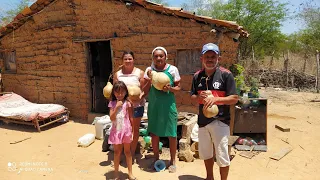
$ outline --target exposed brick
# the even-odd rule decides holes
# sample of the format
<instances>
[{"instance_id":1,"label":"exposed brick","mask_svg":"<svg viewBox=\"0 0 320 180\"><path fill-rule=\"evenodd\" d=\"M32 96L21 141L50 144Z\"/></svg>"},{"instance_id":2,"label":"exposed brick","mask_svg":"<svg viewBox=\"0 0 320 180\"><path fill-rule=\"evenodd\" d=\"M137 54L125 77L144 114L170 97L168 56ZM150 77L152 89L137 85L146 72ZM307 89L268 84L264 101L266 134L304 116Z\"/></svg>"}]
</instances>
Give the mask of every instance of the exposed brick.
<instances>
[{"instance_id":1,"label":"exposed brick","mask_svg":"<svg viewBox=\"0 0 320 180\"><path fill-rule=\"evenodd\" d=\"M123 2L111 1L98 1L92 2L84 0L73 0L76 5L74 9L69 6L67 1L57 1L33 16L33 21L28 21L14 32L14 43L11 33L0 39L0 49L16 49L18 74L3 74L4 90L13 91L34 102L57 103L67 106L71 112L71 117L81 118L85 120L90 109L89 104L92 98L89 90L91 86L87 66L88 62L85 52L84 43L76 43L71 40L76 37L86 39L110 39L113 55L114 69L122 63L121 57L124 50L133 50L135 54L135 65L144 71L151 63L151 52L155 46L164 46L168 51L168 63L175 64L177 49L200 49L204 43L216 41L215 34L210 33L211 25L201 24L185 19L164 15L147 10L137 5L134 11L127 8ZM181 111L197 112L197 101L191 100L189 92L193 75L183 76L181 82L182 91L176 95L177 107ZM224 51L222 63L226 68L235 61L238 44L233 42L231 38L224 38L220 45L220 49ZM42 5L35 4L31 7L32 11L39 9ZM0 65L2 68L4 63L0 61Z\"/></svg>"}]
</instances>

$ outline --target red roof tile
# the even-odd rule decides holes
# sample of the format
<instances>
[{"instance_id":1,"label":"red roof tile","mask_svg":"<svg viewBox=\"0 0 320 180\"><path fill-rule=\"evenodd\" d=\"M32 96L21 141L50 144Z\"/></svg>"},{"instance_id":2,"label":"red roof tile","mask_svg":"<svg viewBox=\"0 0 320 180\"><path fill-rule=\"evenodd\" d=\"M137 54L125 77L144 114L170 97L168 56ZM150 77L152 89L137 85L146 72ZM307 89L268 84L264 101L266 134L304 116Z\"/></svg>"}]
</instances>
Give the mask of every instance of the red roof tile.
<instances>
[{"instance_id":1,"label":"red roof tile","mask_svg":"<svg viewBox=\"0 0 320 180\"><path fill-rule=\"evenodd\" d=\"M222 27L238 33L243 37L247 37L249 36L248 32L244 30L242 26L239 25L235 22L215 19L208 17L204 16L200 16L184 11L180 8L166 7L160 4L149 2L145 0L131 0L130 2L141 6L146 9L155 11L163 14L172 15L176 17L187 18L191 20L195 20L197 22L202 23L211 24L217 27ZM37 0L35 3L21 11L14 19L11 23L0 29L0 39L7 34L18 28L26 22L25 18L31 16L36 13L40 11L55 0ZM121 0L114 0L119 1L124 2Z\"/></svg>"}]
</instances>

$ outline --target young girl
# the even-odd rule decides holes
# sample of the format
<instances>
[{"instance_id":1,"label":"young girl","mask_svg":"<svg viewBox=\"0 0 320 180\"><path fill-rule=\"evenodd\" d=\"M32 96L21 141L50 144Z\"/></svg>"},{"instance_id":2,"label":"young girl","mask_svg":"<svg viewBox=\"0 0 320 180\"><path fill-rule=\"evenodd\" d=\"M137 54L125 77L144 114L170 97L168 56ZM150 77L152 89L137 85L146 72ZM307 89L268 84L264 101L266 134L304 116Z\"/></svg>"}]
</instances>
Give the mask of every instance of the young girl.
<instances>
[{"instance_id":1,"label":"young girl","mask_svg":"<svg viewBox=\"0 0 320 180\"><path fill-rule=\"evenodd\" d=\"M113 144L114 148L114 159L115 175L115 179L118 180L119 178L119 172L118 174L119 168L120 158L122 151L123 146L124 148L124 153L125 153L128 170L129 179L131 180L135 179L132 173L132 157L130 148L130 144L132 141L133 128L132 126L133 110L131 105L129 101L127 100L128 96L128 91L126 86L123 81L118 81L113 85L112 94L112 100L109 104L110 112L110 118L113 124L111 129L109 139L108 138L109 144Z\"/></svg>"}]
</instances>

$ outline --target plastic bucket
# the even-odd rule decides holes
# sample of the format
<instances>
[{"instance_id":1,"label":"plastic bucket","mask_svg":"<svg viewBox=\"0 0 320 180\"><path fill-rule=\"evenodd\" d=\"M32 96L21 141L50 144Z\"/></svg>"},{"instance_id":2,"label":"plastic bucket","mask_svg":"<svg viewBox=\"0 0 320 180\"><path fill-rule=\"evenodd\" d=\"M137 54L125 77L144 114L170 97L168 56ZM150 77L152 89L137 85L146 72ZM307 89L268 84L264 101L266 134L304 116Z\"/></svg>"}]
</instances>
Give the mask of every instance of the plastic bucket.
<instances>
[{"instance_id":1,"label":"plastic bucket","mask_svg":"<svg viewBox=\"0 0 320 180\"><path fill-rule=\"evenodd\" d=\"M154 163L154 167L157 172L160 172L165 170L166 169L166 165L164 161L162 160L158 160Z\"/></svg>"}]
</instances>

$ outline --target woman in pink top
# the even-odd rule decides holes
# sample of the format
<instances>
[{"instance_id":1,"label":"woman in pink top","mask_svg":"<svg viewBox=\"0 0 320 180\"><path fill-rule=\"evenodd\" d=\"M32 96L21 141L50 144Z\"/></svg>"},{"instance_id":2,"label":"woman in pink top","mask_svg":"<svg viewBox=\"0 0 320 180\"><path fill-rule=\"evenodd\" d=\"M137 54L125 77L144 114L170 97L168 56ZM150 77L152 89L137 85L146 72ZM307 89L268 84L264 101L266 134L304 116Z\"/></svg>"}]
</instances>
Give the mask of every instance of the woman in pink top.
<instances>
[{"instance_id":1,"label":"woman in pink top","mask_svg":"<svg viewBox=\"0 0 320 180\"><path fill-rule=\"evenodd\" d=\"M125 51L122 56L123 64L121 70L117 71L115 75L113 81L114 83L118 81L123 81L126 85L127 86L138 86L141 90L145 83L144 76L144 71L139 69L139 68L134 67L134 53L131 51ZM139 129L144 110L145 99L143 97L143 93L142 93L139 100L138 100L131 102L133 105L133 130L134 128L133 136L133 140L131 144L131 153L134 158L136 148L137 146L139 135Z\"/></svg>"}]
</instances>

